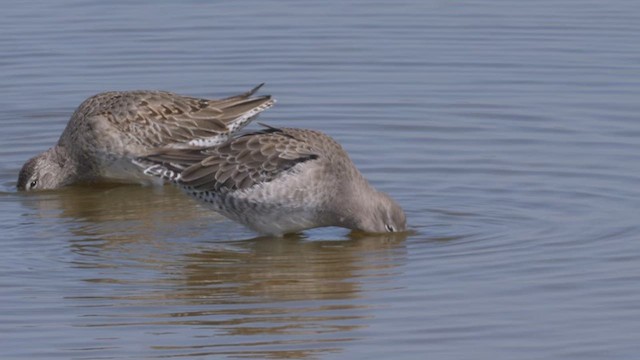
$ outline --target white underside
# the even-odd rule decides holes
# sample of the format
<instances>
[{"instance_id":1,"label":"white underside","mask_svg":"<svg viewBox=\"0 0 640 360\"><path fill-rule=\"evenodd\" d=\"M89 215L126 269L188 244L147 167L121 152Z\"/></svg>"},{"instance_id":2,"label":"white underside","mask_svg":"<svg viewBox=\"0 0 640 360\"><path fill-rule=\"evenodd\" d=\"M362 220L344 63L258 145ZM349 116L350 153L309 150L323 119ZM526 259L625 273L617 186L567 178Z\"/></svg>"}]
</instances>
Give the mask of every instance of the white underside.
<instances>
[{"instance_id":1,"label":"white underside","mask_svg":"<svg viewBox=\"0 0 640 360\"><path fill-rule=\"evenodd\" d=\"M325 220L319 217L318 209L323 208L322 204L325 199L312 184L315 183L307 178L312 175L304 171L306 164L298 164L299 173L286 175L274 181L257 185L245 190L236 191L225 194L212 194L208 195L201 193L194 194L188 189L182 189L202 202L207 206L229 218L263 234L279 236L288 233L296 232L311 228L328 225Z\"/></svg>"},{"instance_id":2,"label":"white underside","mask_svg":"<svg viewBox=\"0 0 640 360\"><path fill-rule=\"evenodd\" d=\"M267 235L278 236L289 233L293 233L320 226L316 221L315 211L307 209L282 207L282 208L272 210L267 213L260 211L245 210L242 214L239 214L222 209L214 204L206 203L208 207L235 221L244 225L259 233Z\"/></svg>"}]
</instances>

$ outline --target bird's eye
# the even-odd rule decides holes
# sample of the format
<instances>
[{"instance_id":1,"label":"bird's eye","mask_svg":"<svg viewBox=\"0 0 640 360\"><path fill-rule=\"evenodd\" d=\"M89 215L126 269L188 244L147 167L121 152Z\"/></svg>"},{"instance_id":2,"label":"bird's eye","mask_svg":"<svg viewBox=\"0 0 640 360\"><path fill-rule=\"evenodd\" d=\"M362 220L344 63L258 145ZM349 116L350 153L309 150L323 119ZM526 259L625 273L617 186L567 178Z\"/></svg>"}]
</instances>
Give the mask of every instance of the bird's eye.
<instances>
[{"instance_id":1,"label":"bird's eye","mask_svg":"<svg viewBox=\"0 0 640 360\"><path fill-rule=\"evenodd\" d=\"M33 180L33 182L32 180L29 186L29 189L31 189L35 187L36 187L37 183L37 180Z\"/></svg>"},{"instance_id":2,"label":"bird's eye","mask_svg":"<svg viewBox=\"0 0 640 360\"><path fill-rule=\"evenodd\" d=\"M385 223L385 227L388 232L395 232L395 230L393 226L386 224Z\"/></svg>"}]
</instances>

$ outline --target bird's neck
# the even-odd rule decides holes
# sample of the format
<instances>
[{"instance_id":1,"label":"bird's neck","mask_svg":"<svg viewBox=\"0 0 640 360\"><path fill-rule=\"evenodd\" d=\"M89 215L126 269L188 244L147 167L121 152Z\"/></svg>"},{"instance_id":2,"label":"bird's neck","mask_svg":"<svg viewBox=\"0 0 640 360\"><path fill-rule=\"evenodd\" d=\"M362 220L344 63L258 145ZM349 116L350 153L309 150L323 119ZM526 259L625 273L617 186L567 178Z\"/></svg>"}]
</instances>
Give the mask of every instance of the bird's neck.
<instances>
[{"instance_id":1,"label":"bird's neck","mask_svg":"<svg viewBox=\"0 0 640 360\"><path fill-rule=\"evenodd\" d=\"M344 189L341 195L342 200L335 203L337 207L335 211L337 215L337 219L338 226L354 229L360 229L362 226L362 219L370 216L373 211L374 205L379 197L378 191L371 186L362 176L348 188Z\"/></svg>"},{"instance_id":2,"label":"bird's neck","mask_svg":"<svg viewBox=\"0 0 640 360\"><path fill-rule=\"evenodd\" d=\"M71 183L76 182L79 178L79 174L81 174L81 169L78 169L76 159L72 157L71 153L62 145L56 145L48 150L55 162L59 165L61 169L61 173L64 174L65 183Z\"/></svg>"}]
</instances>

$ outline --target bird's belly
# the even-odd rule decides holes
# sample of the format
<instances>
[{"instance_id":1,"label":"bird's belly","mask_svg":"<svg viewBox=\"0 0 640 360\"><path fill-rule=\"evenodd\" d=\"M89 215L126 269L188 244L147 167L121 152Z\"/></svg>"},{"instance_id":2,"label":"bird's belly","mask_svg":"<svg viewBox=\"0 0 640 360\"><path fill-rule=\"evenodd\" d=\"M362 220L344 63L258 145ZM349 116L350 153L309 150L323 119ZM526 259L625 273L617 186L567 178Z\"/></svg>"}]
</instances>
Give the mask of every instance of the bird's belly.
<instances>
[{"instance_id":1,"label":"bird's belly","mask_svg":"<svg viewBox=\"0 0 640 360\"><path fill-rule=\"evenodd\" d=\"M325 222L318 214L316 201L308 197L296 198L289 198L281 196L275 196L267 191L261 191L256 197L242 193L230 193L198 192L185 188L183 190L210 208L233 220L238 222L262 234L278 236L321 226L326 226Z\"/></svg>"},{"instance_id":2,"label":"bird's belly","mask_svg":"<svg viewBox=\"0 0 640 360\"><path fill-rule=\"evenodd\" d=\"M260 233L265 234L278 236L289 233L293 233L320 226L316 220L315 212L302 209L281 208L277 210L272 211L267 214L263 212L247 212L240 214L237 221L241 222L250 228Z\"/></svg>"}]
</instances>

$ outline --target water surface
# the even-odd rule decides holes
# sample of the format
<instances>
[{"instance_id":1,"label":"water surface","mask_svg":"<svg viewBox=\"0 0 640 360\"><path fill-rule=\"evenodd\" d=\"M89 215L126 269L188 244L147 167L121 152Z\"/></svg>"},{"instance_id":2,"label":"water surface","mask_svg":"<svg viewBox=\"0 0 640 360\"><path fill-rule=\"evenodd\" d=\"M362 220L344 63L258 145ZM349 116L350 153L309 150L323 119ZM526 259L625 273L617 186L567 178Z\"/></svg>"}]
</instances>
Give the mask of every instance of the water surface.
<instances>
[{"instance_id":1,"label":"water surface","mask_svg":"<svg viewBox=\"0 0 640 360\"><path fill-rule=\"evenodd\" d=\"M272 358L325 359L635 359L640 351L640 275L640 139L640 5L635 1L446 1L204 2L116 2L20 1L4 7L0 19L0 230L0 350L6 359ZM290 238L264 238L201 207L171 187L106 186L97 188L75 187L53 192L22 194L13 189L23 161L54 144L76 106L88 96L105 90L164 89L195 96L222 97L246 90L261 82L280 102L260 118L267 124L322 129L342 143L369 181L401 202L414 232L399 236L356 236L340 228L315 229Z\"/></svg>"}]
</instances>

